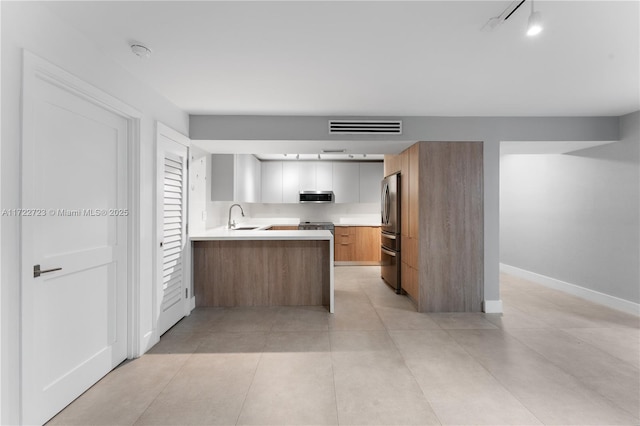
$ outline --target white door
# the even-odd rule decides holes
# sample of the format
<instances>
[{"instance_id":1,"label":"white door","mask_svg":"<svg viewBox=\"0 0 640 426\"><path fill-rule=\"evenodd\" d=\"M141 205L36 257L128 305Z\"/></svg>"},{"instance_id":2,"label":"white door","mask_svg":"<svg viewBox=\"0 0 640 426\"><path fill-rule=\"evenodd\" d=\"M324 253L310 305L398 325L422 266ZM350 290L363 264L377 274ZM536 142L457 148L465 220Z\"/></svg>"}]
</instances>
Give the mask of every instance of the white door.
<instances>
[{"instance_id":1,"label":"white door","mask_svg":"<svg viewBox=\"0 0 640 426\"><path fill-rule=\"evenodd\" d=\"M23 124L22 206L28 210L22 211L22 348L22 421L26 424L43 424L127 357L127 321L128 173L127 169L128 135L128 121L60 84L38 76L25 65Z\"/></svg>"},{"instance_id":2,"label":"white door","mask_svg":"<svg viewBox=\"0 0 640 426\"><path fill-rule=\"evenodd\" d=\"M156 283L158 322L158 335L162 335L189 312L188 295L188 288L190 264L188 253L189 242L187 236L187 190L188 174L187 170L188 156L188 139L158 122L157 145L157 230L158 248L157 252Z\"/></svg>"}]
</instances>

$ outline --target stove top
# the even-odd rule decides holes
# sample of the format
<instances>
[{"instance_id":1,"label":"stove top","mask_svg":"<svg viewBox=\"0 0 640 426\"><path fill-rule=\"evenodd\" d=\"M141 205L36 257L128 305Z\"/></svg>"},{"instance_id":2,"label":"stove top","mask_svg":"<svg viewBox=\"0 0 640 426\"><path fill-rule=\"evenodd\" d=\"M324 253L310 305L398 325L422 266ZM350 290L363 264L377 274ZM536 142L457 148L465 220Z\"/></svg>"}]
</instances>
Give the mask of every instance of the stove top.
<instances>
[{"instance_id":1,"label":"stove top","mask_svg":"<svg viewBox=\"0 0 640 426\"><path fill-rule=\"evenodd\" d=\"M300 230L328 230L334 233L334 224L331 222L319 222L307 221L303 221L299 223L298 228Z\"/></svg>"}]
</instances>

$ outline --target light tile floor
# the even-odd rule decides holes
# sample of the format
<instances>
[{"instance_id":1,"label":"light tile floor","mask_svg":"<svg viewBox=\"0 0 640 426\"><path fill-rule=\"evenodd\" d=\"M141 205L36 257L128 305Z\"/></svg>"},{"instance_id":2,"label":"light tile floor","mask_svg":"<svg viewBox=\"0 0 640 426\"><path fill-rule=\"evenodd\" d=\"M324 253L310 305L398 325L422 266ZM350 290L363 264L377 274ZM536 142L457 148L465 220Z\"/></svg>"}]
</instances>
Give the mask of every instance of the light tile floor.
<instances>
[{"instance_id":1,"label":"light tile floor","mask_svg":"<svg viewBox=\"0 0 640 426\"><path fill-rule=\"evenodd\" d=\"M199 309L173 327L149 353L140 358L122 364L56 416L49 424L136 425L238 424L301 425L346 424L398 425L402 424L499 425L555 424L560 425L639 425L640 396L640 319L505 274L501 278L501 292L505 308L505 314L418 314L405 296L398 296L381 281L377 267L337 267L336 272L336 314L314 307Z\"/></svg>"}]
</instances>

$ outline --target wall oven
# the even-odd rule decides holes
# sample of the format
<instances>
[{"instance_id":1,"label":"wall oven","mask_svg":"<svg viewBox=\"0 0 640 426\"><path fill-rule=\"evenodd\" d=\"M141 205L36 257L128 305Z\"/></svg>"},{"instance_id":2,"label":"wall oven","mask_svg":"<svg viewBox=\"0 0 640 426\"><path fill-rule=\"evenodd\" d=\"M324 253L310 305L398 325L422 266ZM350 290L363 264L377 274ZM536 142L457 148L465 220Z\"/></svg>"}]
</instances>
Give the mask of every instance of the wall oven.
<instances>
[{"instance_id":1,"label":"wall oven","mask_svg":"<svg viewBox=\"0 0 640 426\"><path fill-rule=\"evenodd\" d=\"M384 281L395 290L398 295L402 293L400 272L401 268L400 257L400 190L400 174L396 173L384 178L381 185L381 276Z\"/></svg>"}]
</instances>

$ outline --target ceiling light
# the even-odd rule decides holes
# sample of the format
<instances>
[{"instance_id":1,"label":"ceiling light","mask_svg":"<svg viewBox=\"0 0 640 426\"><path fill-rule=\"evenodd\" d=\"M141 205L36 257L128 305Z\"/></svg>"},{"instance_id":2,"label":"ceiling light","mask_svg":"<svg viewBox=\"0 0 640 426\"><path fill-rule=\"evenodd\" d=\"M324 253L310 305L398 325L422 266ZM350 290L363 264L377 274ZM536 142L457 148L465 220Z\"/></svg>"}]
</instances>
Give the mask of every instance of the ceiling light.
<instances>
[{"instance_id":1,"label":"ceiling light","mask_svg":"<svg viewBox=\"0 0 640 426\"><path fill-rule=\"evenodd\" d=\"M321 152L324 153L345 153L346 151L346 149L322 149Z\"/></svg>"},{"instance_id":2,"label":"ceiling light","mask_svg":"<svg viewBox=\"0 0 640 426\"><path fill-rule=\"evenodd\" d=\"M142 44L138 43L135 43L130 46L133 53L137 56L141 58L146 59L150 57L152 52L152 50Z\"/></svg>"},{"instance_id":3,"label":"ceiling light","mask_svg":"<svg viewBox=\"0 0 640 426\"><path fill-rule=\"evenodd\" d=\"M528 21L527 34L529 36L534 36L538 34L543 30L542 19L541 13L534 11L534 7L533 0L531 0L531 13Z\"/></svg>"}]
</instances>

